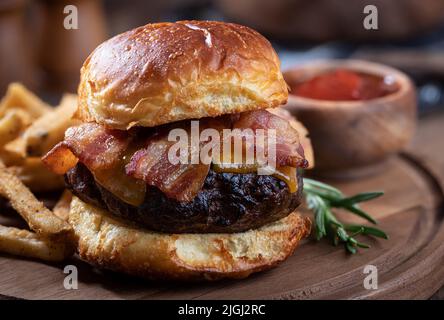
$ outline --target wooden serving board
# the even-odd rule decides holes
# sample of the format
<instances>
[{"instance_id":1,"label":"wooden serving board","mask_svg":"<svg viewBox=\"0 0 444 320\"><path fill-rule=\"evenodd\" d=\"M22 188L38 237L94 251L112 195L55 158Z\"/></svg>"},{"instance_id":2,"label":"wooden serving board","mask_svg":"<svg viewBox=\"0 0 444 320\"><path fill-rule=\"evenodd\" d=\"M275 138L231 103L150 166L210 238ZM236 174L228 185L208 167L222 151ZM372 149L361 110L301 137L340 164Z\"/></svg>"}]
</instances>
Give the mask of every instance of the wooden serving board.
<instances>
[{"instance_id":1,"label":"wooden serving board","mask_svg":"<svg viewBox=\"0 0 444 320\"><path fill-rule=\"evenodd\" d=\"M305 241L288 260L273 270L255 275L244 280L189 284L166 282L149 282L115 273L95 270L85 263L75 259L62 265L51 265L4 255L0 257L0 294L4 297L31 299L260 299L264 298L281 299L307 299L418 298L428 298L444 284L444 225L443 221L444 197L443 191L444 173L444 143L438 140L444 135L444 117L426 121L410 151L389 161L384 171L377 175L355 181L334 183L347 194L373 190L384 190L386 195L362 206L379 220L381 226L390 236L389 240L361 239L371 245L372 249L362 250L356 255L346 254L342 246L333 247L326 240L319 243L309 240ZM64 277L63 269L68 263L78 266L79 290L66 290L63 285ZM365 266L371 264L378 268L378 290L366 290L362 284L366 276L363 272ZM425 143L422 139L430 139Z\"/></svg>"}]
</instances>

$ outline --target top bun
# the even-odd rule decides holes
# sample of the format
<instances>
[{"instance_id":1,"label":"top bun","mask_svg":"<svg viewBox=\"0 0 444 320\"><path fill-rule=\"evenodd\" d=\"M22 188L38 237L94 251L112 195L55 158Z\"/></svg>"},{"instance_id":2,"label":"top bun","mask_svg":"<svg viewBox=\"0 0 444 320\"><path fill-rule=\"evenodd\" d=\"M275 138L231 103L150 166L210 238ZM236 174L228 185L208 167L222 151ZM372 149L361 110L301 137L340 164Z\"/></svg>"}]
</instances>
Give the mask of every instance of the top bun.
<instances>
[{"instance_id":1,"label":"top bun","mask_svg":"<svg viewBox=\"0 0 444 320\"><path fill-rule=\"evenodd\" d=\"M277 55L269 42L257 32L249 28L235 24L211 21L181 21L173 23L159 23L146 25L116 36L100 45L86 60L81 70L81 79L78 91L79 95L79 107L78 116L85 121L94 121L109 127L119 129L127 129L133 126L143 126L150 127L186 119L199 118L273 107L286 103L288 92L287 86L280 71L280 63Z\"/></svg>"}]
</instances>

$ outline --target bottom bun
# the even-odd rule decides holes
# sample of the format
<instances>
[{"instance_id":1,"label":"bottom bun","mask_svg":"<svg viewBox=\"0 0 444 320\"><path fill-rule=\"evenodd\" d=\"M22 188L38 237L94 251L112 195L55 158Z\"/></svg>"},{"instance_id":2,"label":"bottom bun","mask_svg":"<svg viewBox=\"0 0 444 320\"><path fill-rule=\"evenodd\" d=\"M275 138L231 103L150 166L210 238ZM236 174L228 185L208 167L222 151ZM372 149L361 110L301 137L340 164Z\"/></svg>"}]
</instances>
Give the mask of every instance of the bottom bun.
<instances>
[{"instance_id":1,"label":"bottom bun","mask_svg":"<svg viewBox=\"0 0 444 320\"><path fill-rule=\"evenodd\" d=\"M72 201L69 219L78 241L78 249L80 257L90 263L99 267L109 269L147 278L156 279L198 280L202 279L213 280L224 278L243 278L248 276L252 273L272 268L292 254L301 239L309 235L311 224L310 220L294 212L282 219L257 229L240 233L226 234L211 233L207 234L169 234L153 232L131 225L111 216L107 212L83 202L75 196Z\"/></svg>"}]
</instances>

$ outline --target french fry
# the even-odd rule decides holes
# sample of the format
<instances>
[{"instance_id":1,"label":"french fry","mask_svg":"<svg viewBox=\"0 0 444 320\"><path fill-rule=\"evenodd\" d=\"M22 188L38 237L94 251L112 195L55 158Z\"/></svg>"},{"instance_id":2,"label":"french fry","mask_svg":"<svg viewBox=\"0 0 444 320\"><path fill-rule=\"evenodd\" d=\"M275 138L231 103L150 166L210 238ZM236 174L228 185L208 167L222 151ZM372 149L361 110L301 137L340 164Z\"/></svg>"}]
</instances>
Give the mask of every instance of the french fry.
<instances>
[{"instance_id":1,"label":"french fry","mask_svg":"<svg viewBox=\"0 0 444 320\"><path fill-rule=\"evenodd\" d=\"M35 120L53 109L49 105L45 103L39 98L34 94L19 83L11 83L8 87L6 94L0 103L0 117L4 116L8 110L16 108L24 110L28 114Z\"/></svg>"},{"instance_id":2,"label":"french fry","mask_svg":"<svg viewBox=\"0 0 444 320\"><path fill-rule=\"evenodd\" d=\"M31 126L27 128L23 134L24 145L24 149L26 156L36 156L40 157L46 154L54 145L63 140L66 129L78 123L78 120L71 119L77 108L77 96L73 94L65 94L59 106L52 111L47 113L35 121ZM18 149L22 152L23 152L23 149Z\"/></svg>"},{"instance_id":3,"label":"french fry","mask_svg":"<svg viewBox=\"0 0 444 320\"><path fill-rule=\"evenodd\" d=\"M25 160L26 159L15 153L12 153L6 150L0 148L0 161L2 161L7 167L11 166L15 166L23 164Z\"/></svg>"},{"instance_id":4,"label":"french fry","mask_svg":"<svg viewBox=\"0 0 444 320\"><path fill-rule=\"evenodd\" d=\"M8 200L9 200L11 205L23 218L27 223L31 229L41 235L48 236L69 236L72 230L71 226L69 224L58 217L52 212L44 206L42 202L38 201L28 188L22 183L18 177L14 175L5 167L3 163L0 163L0 194Z\"/></svg>"},{"instance_id":5,"label":"french fry","mask_svg":"<svg viewBox=\"0 0 444 320\"><path fill-rule=\"evenodd\" d=\"M18 110L11 110L7 111L3 118L0 119L0 147L13 140L18 136L24 127L24 125L21 117L17 111Z\"/></svg>"},{"instance_id":6,"label":"french fry","mask_svg":"<svg viewBox=\"0 0 444 320\"><path fill-rule=\"evenodd\" d=\"M73 254L73 249L69 242L59 241L43 237L35 233L26 230L0 225L0 251L14 255L40 259L46 261L61 261Z\"/></svg>"},{"instance_id":7,"label":"french fry","mask_svg":"<svg viewBox=\"0 0 444 320\"><path fill-rule=\"evenodd\" d=\"M72 239L72 228L67 221L71 195L67 190L55 207L55 213L46 208L42 202L38 201L26 186L35 191L46 191L63 188L63 178L48 170L39 157L29 157L28 153L35 154L39 156L47 151L55 144L63 139L64 131L72 123L71 119L76 107L76 97L72 95L65 95L59 108L53 109L19 83L13 83L8 88L6 96L0 101L0 195L8 200L13 208L20 214L34 232L0 225L0 251L6 253L49 261L61 261L73 254L74 250Z\"/></svg>"},{"instance_id":8,"label":"french fry","mask_svg":"<svg viewBox=\"0 0 444 320\"><path fill-rule=\"evenodd\" d=\"M12 156L18 159L25 159L26 155L26 144L23 138L21 136L11 141L3 146L3 149L7 152Z\"/></svg>"},{"instance_id":9,"label":"french fry","mask_svg":"<svg viewBox=\"0 0 444 320\"><path fill-rule=\"evenodd\" d=\"M12 111L19 116L22 122L23 127L22 130L32 124L33 121L35 120L32 115L29 114L26 110L17 108L10 108L12 109L8 109L5 114L6 114L11 111Z\"/></svg>"},{"instance_id":10,"label":"french fry","mask_svg":"<svg viewBox=\"0 0 444 320\"><path fill-rule=\"evenodd\" d=\"M53 209L54 214L58 216L60 218L66 221L67 221L69 216L70 206L72 198L72 194L69 190L65 190Z\"/></svg>"},{"instance_id":11,"label":"french fry","mask_svg":"<svg viewBox=\"0 0 444 320\"><path fill-rule=\"evenodd\" d=\"M31 157L25 159L21 164L8 167L8 169L11 173L15 175L29 188L34 192L42 192L63 189L64 185L63 177L54 173L47 168L42 162L40 158L35 157Z\"/></svg>"}]
</instances>

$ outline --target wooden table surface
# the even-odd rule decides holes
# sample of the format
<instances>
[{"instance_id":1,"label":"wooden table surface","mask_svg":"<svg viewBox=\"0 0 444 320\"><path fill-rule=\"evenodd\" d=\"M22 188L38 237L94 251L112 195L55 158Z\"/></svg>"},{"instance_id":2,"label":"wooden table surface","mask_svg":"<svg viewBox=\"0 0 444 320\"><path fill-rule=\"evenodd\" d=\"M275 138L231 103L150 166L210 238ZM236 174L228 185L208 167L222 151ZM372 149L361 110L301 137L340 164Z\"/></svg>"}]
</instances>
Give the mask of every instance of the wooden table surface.
<instances>
[{"instance_id":1,"label":"wooden table surface","mask_svg":"<svg viewBox=\"0 0 444 320\"><path fill-rule=\"evenodd\" d=\"M386 173L353 182L337 184L348 194L383 187L387 194L377 201L364 205L380 221L382 226L391 236L389 241L372 242L372 248L353 257L347 257L341 248L335 248L326 243L305 242L290 258L277 269L240 281L192 285L148 283L114 274L93 272L84 262L74 261L82 274L82 290L67 291L60 287L64 276L59 266L5 256L0 256L0 298L51 299L161 299L165 298L194 299L229 298L233 299L256 298L285 298L289 299L346 298L423 298L444 299L444 287L439 289L444 283L443 255L444 249L444 224L442 220L444 180L444 114L433 114L421 119L415 138L405 154L390 161ZM370 263L381 266L381 288L376 292L366 292L358 280L362 279L362 266Z\"/></svg>"},{"instance_id":2,"label":"wooden table surface","mask_svg":"<svg viewBox=\"0 0 444 320\"><path fill-rule=\"evenodd\" d=\"M432 113L420 119L416 135L409 149L411 150L415 150L416 153L433 162L433 167L438 169L434 173L440 180L442 185L444 186L444 113ZM430 298L444 300L444 286Z\"/></svg>"}]
</instances>

